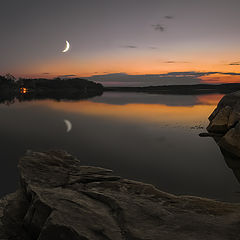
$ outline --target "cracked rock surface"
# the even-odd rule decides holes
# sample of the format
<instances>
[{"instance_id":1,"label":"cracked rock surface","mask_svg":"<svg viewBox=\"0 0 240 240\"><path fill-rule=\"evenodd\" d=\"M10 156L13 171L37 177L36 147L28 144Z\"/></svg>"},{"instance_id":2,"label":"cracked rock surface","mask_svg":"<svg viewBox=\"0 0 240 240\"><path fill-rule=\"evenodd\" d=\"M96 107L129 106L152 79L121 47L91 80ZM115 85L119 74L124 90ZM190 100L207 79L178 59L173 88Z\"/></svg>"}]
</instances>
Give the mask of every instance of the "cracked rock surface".
<instances>
[{"instance_id":1,"label":"cracked rock surface","mask_svg":"<svg viewBox=\"0 0 240 240\"><path fill-rule=\"evenodd\" d=\"M18 240L22 239L31 240L130 240L166 240L180 239L213 240L240 239L240 204L225 203L212 200L188 196L176 196L160 191L151 185L129 180L113 175L112 170L88 166L81 166L80 161L64 151L34 152L29 151L19 160L20 182L20 187L18 191L3 198L0 202L0 239L7 239Z\"/></svg>"}]
</instances>

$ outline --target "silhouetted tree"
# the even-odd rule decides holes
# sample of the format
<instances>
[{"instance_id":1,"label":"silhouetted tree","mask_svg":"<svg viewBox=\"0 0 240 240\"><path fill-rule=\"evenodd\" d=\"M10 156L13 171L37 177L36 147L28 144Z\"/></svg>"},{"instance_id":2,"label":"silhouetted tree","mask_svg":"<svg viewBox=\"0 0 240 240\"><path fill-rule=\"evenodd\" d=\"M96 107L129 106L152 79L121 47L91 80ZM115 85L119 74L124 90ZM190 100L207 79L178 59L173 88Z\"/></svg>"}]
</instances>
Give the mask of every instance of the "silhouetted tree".
<instances>
[{"instance_id":1,"label":"silhouetted tree","mask_svg":"<svg viewBox=\"0 0 240 240\"><path fill-rule=\"evenodd\" d=\"M8 72L5 76L6 79L10 81L16 82L16 78L14 76L9 73Z\"/></svg>"}]
</instances>

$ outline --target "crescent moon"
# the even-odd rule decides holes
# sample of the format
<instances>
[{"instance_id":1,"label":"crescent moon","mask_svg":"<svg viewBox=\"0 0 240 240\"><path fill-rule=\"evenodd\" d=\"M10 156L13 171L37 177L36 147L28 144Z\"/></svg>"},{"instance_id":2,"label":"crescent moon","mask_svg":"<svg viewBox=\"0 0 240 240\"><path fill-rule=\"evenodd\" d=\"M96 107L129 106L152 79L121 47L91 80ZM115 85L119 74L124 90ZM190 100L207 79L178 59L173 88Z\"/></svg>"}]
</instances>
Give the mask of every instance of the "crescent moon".
<instances>
[{"instance_id":1,"label":"crescent moon","mask_svg":"<svg viewBox=\"0 0 240 240\"><path fill-rule=\"evenodd\" d=\"M72 123L68 120L64 120L64 122L67 128L66 131L69 132L71 131L72 127Z\"/></svg>"},{"instance_id":2,"label":"crescent moon","mask_svg":"<svg viewBox=\"0 0 240 240\"><path fill-rule=\"evenodd\" d=\"M63 53L67 52L70 48L70 44L67 40L66 42L66 46L64 50L62 51Z\"/></svg>"}]
</instances>

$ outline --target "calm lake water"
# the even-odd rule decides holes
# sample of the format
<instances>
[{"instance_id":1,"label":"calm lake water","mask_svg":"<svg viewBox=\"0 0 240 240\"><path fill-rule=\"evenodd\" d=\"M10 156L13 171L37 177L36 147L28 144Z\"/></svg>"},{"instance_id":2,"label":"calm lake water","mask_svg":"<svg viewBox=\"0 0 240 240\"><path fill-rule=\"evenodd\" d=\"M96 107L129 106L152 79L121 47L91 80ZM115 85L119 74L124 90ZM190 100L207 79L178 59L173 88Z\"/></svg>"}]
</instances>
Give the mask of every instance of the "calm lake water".
<instances>
[{"instance_id":1,"label":"calm lake water","mask_svg":"<svg viewBox=\"0 0 240 240\"><path fill-rule=\"evenodd\" d=\"M27 149L39 150L64 149L81 159L83 165L93 165L113 169L116 174L128 178L154 184L162 190L175 194L188 195L194 195L228 201L240 201L240 186L231 169L227 167L220 150L212 138L200 138L198 134L205 131L208 122L207 118L214 109L222 95L183 96L175 95L162 95L135 93L116 93L106 92L102 96L83 101L71 102L58 102L51 100L24 102L17 102L8 106L4 104L0 105L1 156L0 171L0 195L15 191L18 183L17 162ZM73 126L72 130L67 133L64 119L71 121Z\"/></svg>"}]
</instances>

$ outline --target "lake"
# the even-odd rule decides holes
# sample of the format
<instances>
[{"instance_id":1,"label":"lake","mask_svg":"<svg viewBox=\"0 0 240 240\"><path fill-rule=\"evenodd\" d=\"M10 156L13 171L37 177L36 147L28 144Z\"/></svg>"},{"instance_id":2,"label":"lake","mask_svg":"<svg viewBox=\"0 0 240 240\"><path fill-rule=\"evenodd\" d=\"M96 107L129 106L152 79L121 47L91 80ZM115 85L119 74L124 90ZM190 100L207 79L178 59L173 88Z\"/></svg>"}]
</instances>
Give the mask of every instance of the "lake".
<instances>
[{"instance_id":1,"label":"lake","mask_svg":"<svg viewBox=\"0 0 240 240\"><path fill-rule=\"evenodd\" d=\"M70 101L59 102L52 100L18 102L8 105L0 104L0 110L1 114L0 123L1 138L0 189L1 196L16 190L18 183L17 163L19 158L28 149L39 151L51 149L65 149L80 159L83 165L92 165L112 169L116 175L120 175L127 178L153 184L161 190L180 195L193 195L227 201L238 202L240 198L240 186L231 169L227 165L219 148L212 138L202 138L197 135L205 130L208 123L208 117L215 107L222 96L217 94L196 96L192 95L157 95L153 94L105 92L102 96L76 102ZM72 123L72 130L68 133L64 122L65 118Z\"/></svg>"}]
</instances>

